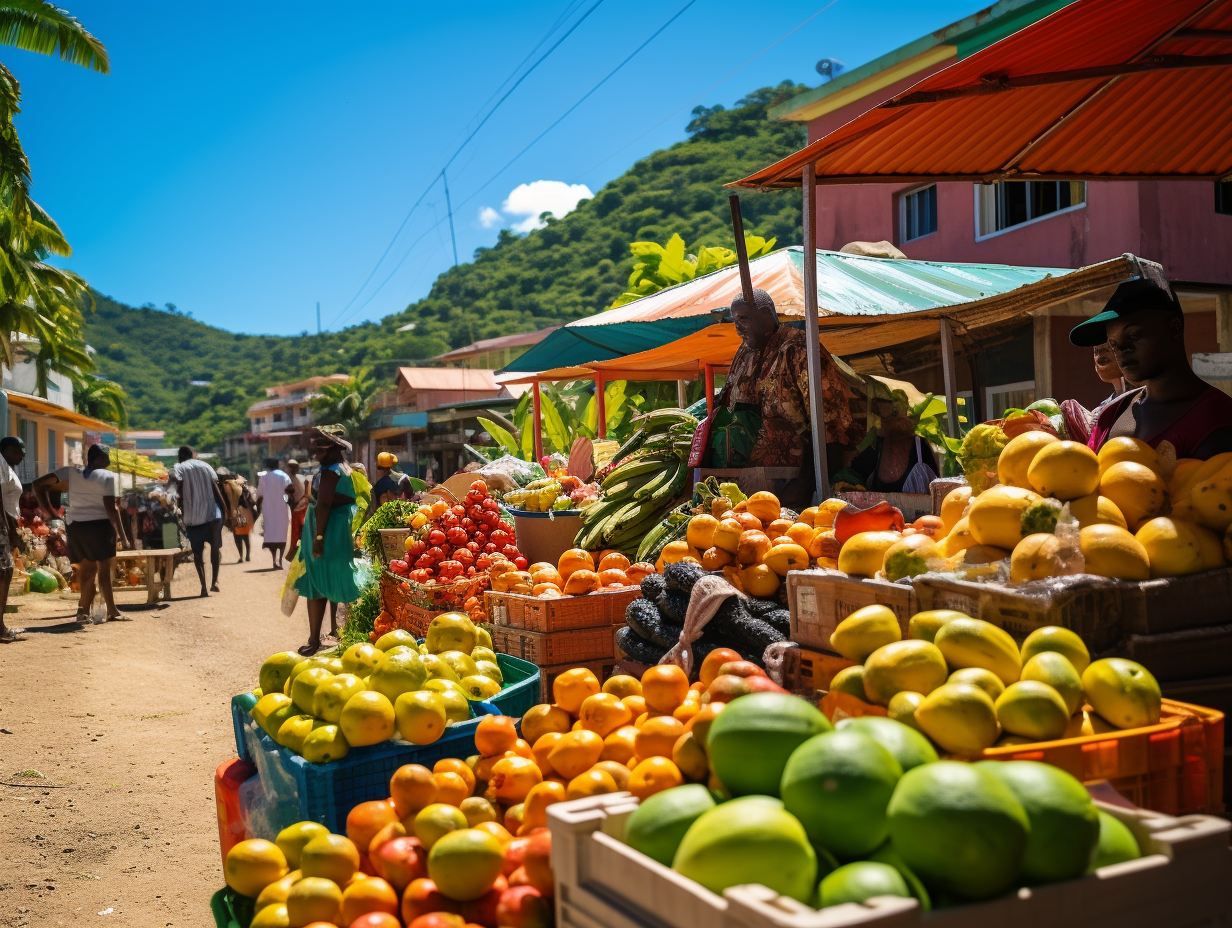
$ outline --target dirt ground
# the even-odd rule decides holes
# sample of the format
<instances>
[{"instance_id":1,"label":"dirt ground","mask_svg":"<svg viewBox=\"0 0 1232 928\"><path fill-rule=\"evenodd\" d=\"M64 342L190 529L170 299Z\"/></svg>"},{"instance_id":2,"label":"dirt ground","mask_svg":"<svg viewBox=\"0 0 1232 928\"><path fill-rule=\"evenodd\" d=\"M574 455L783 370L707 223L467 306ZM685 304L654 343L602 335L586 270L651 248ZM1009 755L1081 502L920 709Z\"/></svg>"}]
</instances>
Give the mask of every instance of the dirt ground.
<instances>
[{"instance_id":1,"label":"dirt ground","mask_svg":"<svg viewBox=\"0 0 1232 928\"><path fill-rule=\"evenodd\" d=\"M0 928L117 924L148 928L213 926L209 897L223 885L214 796L214 769L236 755L229 706L231 696L254 686L260 663L269 654L302 644L307 634L303 603L290 620L279 611L279 592L284 574L268 570L268 554L257 550L250 564L223 563L219 594L197 599L198 582L191 564L177 567L170 604L146 608L143 593L117 597L133 620L80 628L71 622L75 603L51 598L17 597L20 612L7 621L28 630L24 640L0 649ZM228 534L225 561L235 560Z\"/></svg>"}]
</instances>

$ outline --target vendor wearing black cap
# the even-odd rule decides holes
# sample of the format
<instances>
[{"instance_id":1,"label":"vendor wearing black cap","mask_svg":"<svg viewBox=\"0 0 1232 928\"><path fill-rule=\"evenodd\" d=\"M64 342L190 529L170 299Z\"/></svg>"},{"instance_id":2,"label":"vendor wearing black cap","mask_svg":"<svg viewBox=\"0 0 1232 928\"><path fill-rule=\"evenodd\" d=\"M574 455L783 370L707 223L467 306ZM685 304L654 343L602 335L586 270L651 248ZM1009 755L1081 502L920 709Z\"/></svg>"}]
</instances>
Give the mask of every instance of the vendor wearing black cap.
<instances>
[{"instance_id":1,"label":"vendor wearing black cap","mask_svg":"<svg viewBox=\"0 0 1232 928\"><path fill-rule=\"evenodd\" d=\"M1184 342L1184 319L1179 301L1172 292L1144 279L1120 284L1101 313L1077 325L1070 333L1070 342L1079 347L1093 347L1108 342L1126 379L1140 386L1109 403L1096 419L1088 445L1097 452L1109 438L1133 436L1156 448L1166 440L1174 446L1177 458L1207 459L1222 452L1232 451L1232 397L1201 380L1191 369Z\"/></svg>"}]
</instances>

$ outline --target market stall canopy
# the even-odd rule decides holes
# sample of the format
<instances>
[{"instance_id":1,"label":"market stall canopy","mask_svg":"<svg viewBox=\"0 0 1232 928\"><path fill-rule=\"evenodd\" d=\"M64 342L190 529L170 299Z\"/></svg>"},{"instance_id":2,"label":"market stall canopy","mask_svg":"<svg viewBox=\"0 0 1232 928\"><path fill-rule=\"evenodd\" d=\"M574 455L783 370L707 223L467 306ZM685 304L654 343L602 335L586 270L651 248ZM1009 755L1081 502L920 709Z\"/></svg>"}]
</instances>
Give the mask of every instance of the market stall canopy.
<instances>
[{"instance_id":1,"label":"market stall canopy","mask_svg":"<svg viewBox=\"0 0 1232 928\"><path fill-rule=\"evenodd\" d=\"M87 430L101 432L111 432L115 430L115 425L75 411L51 402L45 399L11 390L5 390L10 405L22 409L79 426Z\"/></svg>"},{"instance_id":2,"label":"market stall canopy","mask_svg":"<svg viewBox=\"0 0 1232 928\"><path fill-rule=\"evenodd\" d=\"M940 313L961 305L994 308L1003 298L1016 307L1022 304L1009 295L1045 280L1055 281L1073 273L1070 269L1025 267L993 264L962 264L871 257L817 249L817 291L821 324L849 322L850 317L897 316L923 312ZM577 320L556 331L505 368L505 372L540 373L530 380L565 380L561 369L587 368L592 364L640 354L700 333L715 323L741 290L738 268L734 265L656 293L619 308ZM769 292L781 318L804 318L804 251L793 245L749 262L754 286ZM825 340L832 354L846 353Z\"/></svg>"},{"instance_id":3,"label":"market stall canopy","mask_svg":"<svg viewBox=\"0 0 1232 928\"><path fill-rule=\"evenodd\" d=\"M763 189L801 186L803 165L813 163L817 184L932 181L1193 179L1222 180L1232 172L1232 0L1077 0L1049 16L918 83L787 158L730 185Z\"/></svg>"}]
</instances>

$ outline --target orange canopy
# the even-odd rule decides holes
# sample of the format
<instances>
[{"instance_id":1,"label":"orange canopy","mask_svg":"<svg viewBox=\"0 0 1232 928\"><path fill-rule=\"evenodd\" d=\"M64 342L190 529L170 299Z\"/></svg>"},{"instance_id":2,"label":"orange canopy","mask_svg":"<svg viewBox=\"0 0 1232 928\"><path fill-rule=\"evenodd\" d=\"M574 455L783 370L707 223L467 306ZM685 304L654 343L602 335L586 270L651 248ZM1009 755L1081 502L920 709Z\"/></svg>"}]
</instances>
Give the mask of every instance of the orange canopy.
<instances>
[{"instance_id":1,"label":"orange canopy","mask_svg":"<svg viewBox=\"0 0 1232 928\"><path fill-rule=\"evenodd\" d=\"M792 155L731 185L758 188L800 187L804 164L813 163L818 183L912 182L933 180L1072 179L1224 179L1232 172L1232 0L1077 0L1048 17L927 78Z\"/></svg>"}]
</instances>

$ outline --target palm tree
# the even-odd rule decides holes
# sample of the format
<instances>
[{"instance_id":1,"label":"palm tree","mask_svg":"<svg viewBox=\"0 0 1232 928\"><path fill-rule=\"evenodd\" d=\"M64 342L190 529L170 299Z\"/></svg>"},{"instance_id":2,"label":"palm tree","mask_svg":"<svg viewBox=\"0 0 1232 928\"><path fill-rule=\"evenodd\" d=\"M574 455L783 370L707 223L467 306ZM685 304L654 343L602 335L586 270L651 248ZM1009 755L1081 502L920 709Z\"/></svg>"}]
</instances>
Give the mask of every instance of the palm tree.
<instances>
[{"instance_id":1,"label":"palm tree","mask_svg":"<svg viewBox=\"0 0 1232 928\"><path fill-rule=\"evenodd\" d=\"M321 385L318 396L311 400L309 405L316 425L337 424L342 426L348 439L353 444L366 435L374 409L374 403L377 386L366 369L361 369L345 381L328 382Z\"/></svg>"},{"instance_id":2,"label":"palm tree","mask_svg":"<svg viewBox=\"0 0 1232 928\"><path fill-rule=\"evenodd\" d=\"M122 430L128 428L127 396L123 388L118 383L87 373L78 373L72 376L74 387L74 406L77 412L114 423Z\"/></svg>"},{"instance_id":3,"label":"palm tree","mask_svg":"<svg viewBox=\"0 0 1232 928\"><path fill-rule=\"evenodd\" d=\"M103 44L91 34L68 12L42 0L4 0L0 5L0 43L45 55L59 54L61 59L103 73L109 73L109 57Z\"/></svg>"}]
</instances>

